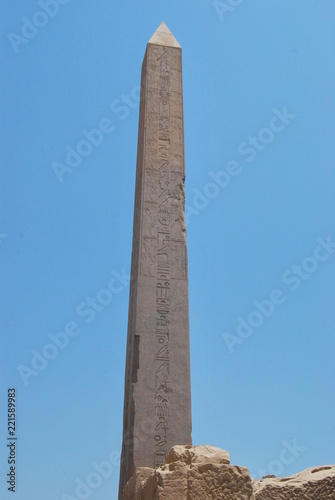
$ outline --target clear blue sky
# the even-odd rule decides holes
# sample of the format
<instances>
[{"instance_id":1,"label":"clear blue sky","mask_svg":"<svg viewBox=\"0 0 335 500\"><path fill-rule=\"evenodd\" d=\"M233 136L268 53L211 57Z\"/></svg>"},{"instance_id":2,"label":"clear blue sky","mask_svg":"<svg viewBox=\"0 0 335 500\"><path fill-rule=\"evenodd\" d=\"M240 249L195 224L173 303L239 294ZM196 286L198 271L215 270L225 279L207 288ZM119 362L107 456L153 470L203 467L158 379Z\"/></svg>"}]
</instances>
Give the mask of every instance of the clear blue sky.
<instances>
[{"instance_id":1,"label":"clear blue sky","mask_svg":"<svg viewBox=\"0 0 335 500\"><path fill-rule=\"evenodd\" d=\"M92 1L1 2L1 204L0 249L2 276L0 433L1 499L15 498L7 491L6 404L8 386L17 388L17 500L116 499L119 474L117 459L121 446L124 377L137 138L140 71L147 42L163 19L183 47L183 63L188 233L193 425L194 444L209 444L230 450L232 463L247 466L254 476L273 473L286 476L313 465L335 463L334 393L335 305L334 95L335 11L333 0L221 1L216 8L211 1ZM112 466L103 479L92 464L106 461ZM83 142L86 133L101 126L105 132L90 137L96 145ZM76 495L77 479L93 486ZM48 362L37 357L47 352ZM104 292L110 282L114 292ZM54 336L67 328L67 335Z\"/></svg>"}]
</instances>

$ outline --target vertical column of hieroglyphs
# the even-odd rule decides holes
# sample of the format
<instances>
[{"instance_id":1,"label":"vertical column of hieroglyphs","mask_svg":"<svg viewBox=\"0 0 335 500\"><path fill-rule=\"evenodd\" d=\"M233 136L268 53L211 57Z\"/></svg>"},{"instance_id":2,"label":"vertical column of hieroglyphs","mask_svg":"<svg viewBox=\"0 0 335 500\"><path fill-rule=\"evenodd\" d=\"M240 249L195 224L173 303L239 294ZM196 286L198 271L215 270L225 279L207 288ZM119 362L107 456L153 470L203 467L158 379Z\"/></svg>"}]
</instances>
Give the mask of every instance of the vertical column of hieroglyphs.
<instances>
[{"instance_id":1,"label":"vertical column of hieroglyphs","mask_svg":"<svg viewBox=\"0 0 335 500\"><path fill-rule=\"evenodd\" d=\"M169 332L171 300L171 196L171 117L170 92L171 80L170 55L171 49L162 47L162 53L158 59L159 81L159 110L158 117L159 121L158 136L157 222L156 229L157 240L156 269L156 323L154 356L155 360L155 426L153 430L154 447L154 466L157 467L165 463L169 438L170 397L171 393L170 367Z\"/></svg>"}]
</instances>

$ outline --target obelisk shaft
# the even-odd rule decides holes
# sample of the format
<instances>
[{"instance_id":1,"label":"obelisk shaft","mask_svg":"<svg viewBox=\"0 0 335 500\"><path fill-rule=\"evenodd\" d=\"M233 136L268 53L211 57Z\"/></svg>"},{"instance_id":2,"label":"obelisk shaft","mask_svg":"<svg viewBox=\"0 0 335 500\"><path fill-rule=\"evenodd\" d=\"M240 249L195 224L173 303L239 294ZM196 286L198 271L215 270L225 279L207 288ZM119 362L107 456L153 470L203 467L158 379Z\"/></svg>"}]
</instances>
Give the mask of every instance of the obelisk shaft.
<instances>
[{"instance_id":1,"label":"obelisk shaft","mask_svg":"<svg viewBox=\"0 0 335 500\"><path fill-rule=\"evenodd\" d=\"M148 43L142 68L141 94L135 200L127 347L122 454L120 477L120 499L124 487L137 467L157 467L165 463L167 453L171 447L177 444L191 444L191 409L188 286L186 235L184 211L184 180L185 176L184 151L182 72L181 47L163 23Z\"/></svg>"}]
</instances>

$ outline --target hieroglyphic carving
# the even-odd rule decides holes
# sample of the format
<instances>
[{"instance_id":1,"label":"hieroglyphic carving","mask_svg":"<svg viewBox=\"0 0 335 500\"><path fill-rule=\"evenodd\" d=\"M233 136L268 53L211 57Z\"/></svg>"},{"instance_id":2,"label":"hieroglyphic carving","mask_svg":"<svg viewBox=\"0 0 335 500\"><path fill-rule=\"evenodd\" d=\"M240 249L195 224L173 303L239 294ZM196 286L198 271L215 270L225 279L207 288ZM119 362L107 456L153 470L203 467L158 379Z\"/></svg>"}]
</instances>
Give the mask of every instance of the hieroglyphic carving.
<instances>
[{"instance_id":1,"label":"hieroglyphic carving","mask_svg":"<svg viewBox=\"0 0 335 500\"><path fill-rule=\"evenodd\" d=\"M170 50L162 46L163 52L158 59L160 66L159 89L159 120L158 143L158 164L157 203L158 207L157 220L157 259L156 304L157 319L156 324L156 334L157 346L155 356L155 386L156 390L155 397L155 405L156 425L154 429L154 441L156 450L154 454L154 466L158 467L164 463L168 452L167 441L169 410L170 382L169 333L169 317L171 302L170 292L171 264L170 246L171 240L171 198L170 194L171 176L169 167L171 142L170 119L171 108L170 103L170 64L169 60Z\"/></svg>"},{"instance_id":2,"label":"hieroglyphic carving","mask_svg":"<svg viewBox=\"0 0 335 500\"><path fill-rule=\"evenodd\" d=\"M156 223L157 205L154 203L148 202L144 202L143 219L143 234L144 238L148 237L149 238L155 238L156 236Z\"/></svg>"},{"instance_id":3,"label":"hieroglyphic carving","mask_svg":"<svg viewBox=\"0 0 335 500\"><path fill-rule=\"evenodd\" d=\"M148 138L147 142L146 153L146 160L145 169L153 169L157 168L156 163L157 165L157 147L156 140L149 140Z\"/></svg>"},{"instance_id":4,"label":"hieroglyphic carving","mask_svg":"<svg viewBox=\"0 0 335 500\"><path fill-rule=\"evenodd\" d=\"M182 173L180 172L172 172L171 175L170 196L175 199L184 202L185 195L184 190L184 177Z\"/></svg>"},{"instance_id":5,"label":"hieroglyphic carving","mask_svg":"<svg viewBox=\"0 0 335 500\"><path fill-rule=\"evenodd\" d=\"M157 201L157 195L156 191L157 187L157 171L153 169L147 169L145 172L145 177L144 196L144 200L145 202L149 202L156 203Z\"/></svg>"},{"instance_id":6,"label":"hieroglyphic carving","mask_svg":"<svg viewBox=\"0 0 335 500\"><path fill-rule=\"evenodd\" d=\"M154 457L154 462L156 467L160 467L166 464L167 452L163 450L159 450L155 452Z\"/></svg>"},{"instance_id":7,"label":"hieroglyphic carving","mask_svg":"<svg viewBox=\"0 0 335 500\"><path fill-rule=\"evenodd\" d=\"M141 255L140 259L141 263L140 268L140 274L149 277L155 277L156 273L156 267L155 267L157 252L157 239L156 229L157 219L157 171L153 169L148 169L144 171L144 191L143 214L142 236ZM152 148L152 154L154 154L154 148Z\"/></svg>"},{"instance_id":8,"label":"hieroglyphic carving","mask_svg":"<svg viewBox=\"0 0 335 500\"><path fill-rule=\"evenodd\" d=\"M187 259L186 248L184 242L178 241L172 241L170 250L171 254L171 258L174 264L172 270L171 278L174 279L184 280L187 279Z\"/></svg>"},{"instance_id":9,"label":"hieroglyphic carving","mask_svg":"<svg viewBox=\"0 0 335 500\"><path fill-rule=\"evenodd\" d=\"M164 347L168 347L169 337L169 321L168 319L163 317L165 311L161 310L161 315L162 317L160 317L156 320L156 340L160 346L164 345Z\"/></svg>"},{"instance_id":10,"label":"hieroglyphic carving","mask_svg":"<svg viewBox=\"0 0 335 500\"><path fill-rule=\"evenodd\" d=\"M147 118L146 139L147 141L154 140L158 130L157 116L157 112L153 112L151 111L147 113Z\"/></svg>"},{"instance_id":11,"label":"hieroglyphic carving","mask_svg":"<svg viewBox=\"0 0 335 500\"><path fill-rule=\"evenodd\" d=\"M176 241L182 241L185 245L186 230L186 226L183 208L180 203L178 204L172 204L171 217L172 222L171 227L171 240Z\"/></svg>"},{"instance_id":12,"label":"hieroglyphic carving","mask_svg":"<svg viewBox=\"0 0 335 500\"><path fill-rule=\"evenodd\" d=\"M152 238L143 238L142 246L141 251L141 274L145 276L151 277L155 277L155 269L156 257L157 249L156 251L157 244L156 240Z\"/></svg>"}]
</instances>

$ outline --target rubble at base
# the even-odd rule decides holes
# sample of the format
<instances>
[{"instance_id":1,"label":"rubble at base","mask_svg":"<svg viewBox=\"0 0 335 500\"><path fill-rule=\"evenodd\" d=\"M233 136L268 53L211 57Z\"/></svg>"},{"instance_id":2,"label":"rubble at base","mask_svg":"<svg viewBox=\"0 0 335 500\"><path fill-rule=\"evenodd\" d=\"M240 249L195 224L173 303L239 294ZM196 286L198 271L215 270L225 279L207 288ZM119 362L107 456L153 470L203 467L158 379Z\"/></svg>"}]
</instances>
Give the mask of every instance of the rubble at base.
<instances>
[{"instance_id":1,"label":"rubble at base","mask_svg":"<svg viewBox=\"0 0 335 500\"><path fill-rule=\"evenodd\" d=\"M215 499L232 500L335 500L335 465L323 466L311 468L289 477L266 477L261 480L252 479L247 468L230 464L229 452L210 446L179 446L172 447L167 457L167 464L155 470L145 467L138 468L125 487L122 500L211 500Z\"/></svg>"}]
</instances>

